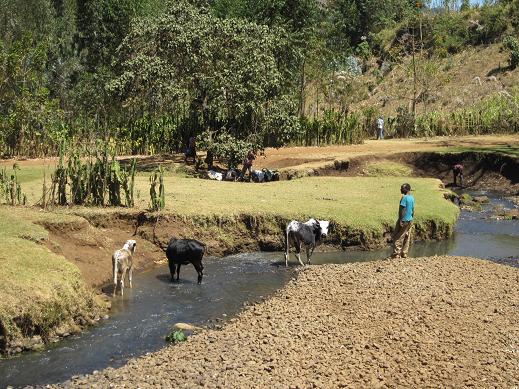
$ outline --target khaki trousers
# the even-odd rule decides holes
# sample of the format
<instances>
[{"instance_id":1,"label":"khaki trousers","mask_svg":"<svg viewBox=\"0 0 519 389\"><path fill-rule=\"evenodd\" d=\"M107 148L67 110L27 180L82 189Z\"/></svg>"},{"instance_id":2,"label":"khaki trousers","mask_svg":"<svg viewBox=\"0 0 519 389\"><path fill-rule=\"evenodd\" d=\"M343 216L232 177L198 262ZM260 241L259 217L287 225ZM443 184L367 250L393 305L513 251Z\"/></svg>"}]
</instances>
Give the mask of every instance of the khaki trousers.
<instances>
[{"instance_id":1,"label":"khaki trousers","mask_svg":"<svg viewBox=\"0 0 519 389\"><path fill-rule=\"evenodd\" d=\"M404 258L408 256L408 253L410 244L412 228L412 221L406 222L402 222L401 224L397 221L393 235L393 250L392 257L402 257Z\"/></svg>"}]
</instances>

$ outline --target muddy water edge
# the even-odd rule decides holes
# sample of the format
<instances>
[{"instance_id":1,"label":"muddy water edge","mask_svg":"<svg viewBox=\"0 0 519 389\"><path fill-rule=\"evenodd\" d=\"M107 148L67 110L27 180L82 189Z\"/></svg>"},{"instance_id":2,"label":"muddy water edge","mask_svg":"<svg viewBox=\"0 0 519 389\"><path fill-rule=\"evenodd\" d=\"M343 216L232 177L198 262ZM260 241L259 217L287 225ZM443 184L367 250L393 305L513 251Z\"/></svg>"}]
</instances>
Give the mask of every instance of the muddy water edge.
<instances>
[{"instance_id":1,"label":"muddy water edge","mask_svg":"<svg viewBox=\"0 0 519 389\"><path fill-rule=\"evenodd\" d=\"M163 338L175 322L188 322L200 325L219 326L227 319L238 312L248 302L262 300L284 285L294 274L292 269L284 269L281 252L236 255L217 260L208 258L203 286L196 286L196 274L189 266L183 269L182 282L178 284L169 284L167 267L160 267L136 276L135 286L125 297L114 302L111 318L81 335L70 338L43 352L26 354L10 359L0 361L0 387L8 386L40 385L63 381L74 375L87 373L104 368L120 366L132 358L159 349L165 345ZM514 208L512 203L492 193L483 193L491 199L481 212L463 211L457 225L453 238L444 241L416 243L412 246L411 256L449 255L471 256L519 267L519 220L492 220L491 216L495 207ZM345 263L380 259L388 255L389 249L371 251L351 251L316 253L313 259L314 264L335 263Z\"/></svg>"}]
</instances>

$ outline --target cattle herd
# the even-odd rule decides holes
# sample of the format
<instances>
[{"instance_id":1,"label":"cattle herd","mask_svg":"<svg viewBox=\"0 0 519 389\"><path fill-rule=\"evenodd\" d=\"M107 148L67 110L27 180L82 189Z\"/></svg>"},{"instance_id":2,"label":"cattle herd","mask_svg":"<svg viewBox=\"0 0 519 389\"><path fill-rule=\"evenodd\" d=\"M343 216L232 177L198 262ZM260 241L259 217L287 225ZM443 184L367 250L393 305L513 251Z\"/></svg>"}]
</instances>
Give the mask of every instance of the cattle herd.
<instances>
[{"instance_id":1,"label":"cattle herd","mask_svg":"<svg viewBox=\"0 0 519 389\"><path fill-rule=\"evenodd\" d=\"M293 220L287 226L285 232L285 265L288 266L290 247L294 245L297 258L300 264L305 265L300 257L302 244L306 250L307 264L311 264L311 257L316 246L320 244L328 234L330 223L331 222L312 218L305 223ZM201 284L203 276L203 269L202 258L206 251L206 245L194 239L180 239L172 238L169 242L165 252L168 262L171 277L171 281L175 281L175 272L176 274L176 281L179 281L179 277L181 265L187 265L191 263L194 267L198 274L198 284ZM127 240L122 249L116 250L112 256L113 284L114 283L113 295L115 296L118 285L120 284L121 296L124 292L124 280L127 275L130 288L132 287L133 256L135 252L137 244L135 240Z\"/></svg>"}]
</instances>

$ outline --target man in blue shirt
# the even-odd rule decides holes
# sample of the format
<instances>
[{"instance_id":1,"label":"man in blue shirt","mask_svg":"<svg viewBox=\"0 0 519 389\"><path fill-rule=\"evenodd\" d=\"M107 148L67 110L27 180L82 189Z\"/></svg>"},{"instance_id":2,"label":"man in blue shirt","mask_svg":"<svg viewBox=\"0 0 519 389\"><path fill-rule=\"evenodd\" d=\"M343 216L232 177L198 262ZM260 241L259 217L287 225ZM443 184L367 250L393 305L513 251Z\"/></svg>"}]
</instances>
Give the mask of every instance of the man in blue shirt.
<instances>
[{"instance_id":1,"label":"man in blue shirt","mask_svg":"<svg viewBox=\"0 0 519 389\"><path fill-rule=\"evenodd\" d=\"M390 258L406 258L408 254L411 237L411 231L414 215L415 201L414 197L410 194L411 188L409 184L406 183L401 186L401 191L402 197L399 204L399 215L392 238L393 242L393 252Z\"/></svg>"}]
</instances>

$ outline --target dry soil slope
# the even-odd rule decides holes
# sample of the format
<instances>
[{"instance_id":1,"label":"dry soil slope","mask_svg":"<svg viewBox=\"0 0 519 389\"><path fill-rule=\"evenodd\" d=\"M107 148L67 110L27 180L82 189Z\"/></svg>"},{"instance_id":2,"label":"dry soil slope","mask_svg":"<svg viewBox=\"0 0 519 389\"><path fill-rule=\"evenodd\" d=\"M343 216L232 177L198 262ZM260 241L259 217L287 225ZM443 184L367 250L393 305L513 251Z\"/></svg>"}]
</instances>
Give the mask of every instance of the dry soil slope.
<instances>
[{"instance_id":1,"label":"dry soil slope","mask_svg":"<svg viewBox=\"0 0 519 389\"><path fill-rule=\"evenodd\" d=\"M431 257L415 259L343 265L332 265L306 268L283 290L267 301L251 307L220 330L207 330L190 338L186 343L167 348L134 361L116 371L111 369L66 383L74 387L107 387L112 383L120 387L266 387L451 387L471 386L480 387L510 387L519 383L519 312L518 269L474 259L455 257Z\"/></svg>"}]
</instances>

